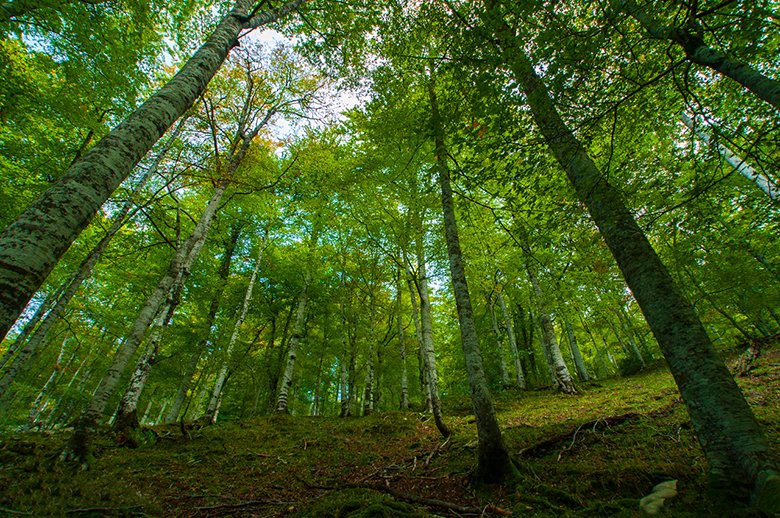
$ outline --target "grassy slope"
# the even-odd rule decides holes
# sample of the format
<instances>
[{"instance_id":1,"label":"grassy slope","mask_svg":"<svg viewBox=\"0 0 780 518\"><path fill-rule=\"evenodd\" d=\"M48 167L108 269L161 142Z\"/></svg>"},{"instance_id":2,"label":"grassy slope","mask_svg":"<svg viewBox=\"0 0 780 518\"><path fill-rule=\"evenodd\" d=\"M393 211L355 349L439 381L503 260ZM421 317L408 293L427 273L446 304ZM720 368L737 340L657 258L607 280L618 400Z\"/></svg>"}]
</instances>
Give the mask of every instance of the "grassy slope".
<instances>
[{"instance_id":1,"label":"grassy slope","mask_svg":"<svg viewBox=\"0 0 780 518\"><path fill-rule=\"evenodd\" d=\"M192 431L190 440L184 440L176 429L157 429L158 439L137 449L120 448L108 437L98 440L94 469L82 473L53 462L67 437L63 434L18 434L0 439L0 516L17 511L42 516L126 516L390 516L457 515L442 508L396 503L390 496L365 489L335 490L349 484L382 486L407 495L444 500L465 507L483 509L489 505L516 516L640 516L638 500L662 480L677 478L680 495L669 501L659 516L711 516L705 502L705 463L673 383L666 370L654 370L633 377L584 386L581 395L570 397L544 392L502 394L496 402L508 446L520 462L525 481L516 488L474 487L467 479L475 461L476 434L466 401L448 401L448 416L455 435L444 445L428 416L395 412L342 420L336 418L276 416ZM775 352L764 357L752 377L739 379L768 435L775 444L780 436L780 356ZM557 435L560 440L544 443Z\"/></svg>"}]
</instances>

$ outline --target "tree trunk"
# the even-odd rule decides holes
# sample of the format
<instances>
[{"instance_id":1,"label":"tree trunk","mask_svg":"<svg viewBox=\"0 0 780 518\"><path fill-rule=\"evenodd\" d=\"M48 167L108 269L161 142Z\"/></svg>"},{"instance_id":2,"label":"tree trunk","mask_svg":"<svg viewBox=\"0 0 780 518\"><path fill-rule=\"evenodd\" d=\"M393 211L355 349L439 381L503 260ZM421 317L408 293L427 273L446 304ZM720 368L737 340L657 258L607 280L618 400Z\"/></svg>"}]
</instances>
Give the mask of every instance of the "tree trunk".
<instances>
[{"instance_id":1,"label":"tree trunk","mask_svg":"<svg viewBox=\"0 0 780 518\"><path fill-rule=\"evenodd\" d=\"M282 413L289 413L288 404L289 391L292 388L294 367L297 355L297 351L300 341L303 337L305 331L306 313L308 302L308 293L312 279L314 263L314 254L317 244L320 229L319 222L315 222L310 239L307 261L306 271L304 275L304 285L298 303L295 324L293 332L287 352L287 360L280 384L276 405L276 411Z\"/></svg>"},{"instance_id":2,"label":"tree trunk","mask_svg":"<svg viewBox=\"0 0 780 518\"><path fill-rule=\"evenodd\" d=\"M172 288L196 258L205 240L227 185L225 181L217 187L191 236L183 246L179 247L171 260L168 270L147 300L135 321L127 338L117 351L109 369L102 379L90 403L77 422L73 435L62 455L62 460L76 460L84 463L89 455L89 439L105 412L105 408L129 362L143 339L149 327Z\"/></svg>"},{"instance_id":3,"label":"tree trunk","mask_svg":"<svg viewBox=\"0 0 780 518\"><path fill-rule=\"evenodd\" d=\"M435 149L436 169L440 186L445 235L449 260L451 277L456 303L462 344L473 406L475 413L478 436L478 464L476 476L478 480L489 482L498 482L510 478L515 478L518 474L503 440L484 373L465 272L465 268L460 246L450 180L450 172L446 158L449 154L445 146L444 133L438 106L432 70L428 85L431 114L431 122Z\"/></svg>"},{"instance_id":4,"label":"tree trunk","mask_svg":"<svg viewBox=\"0 0 780 518\"><path fill-rule=\"evenodd\" d=\"M497 291L497 298L502 314L504 320L511 352L515 366L515 380L518 388L525 389L526 385L525 376L522 367L518 350L517 343L511 316L509 314L504 298L502 290Z\"/></svg>"},{"instance_id":5,"label":"tree trunk","mask_svg":"<svg viewBox=\"0 0 780 518\"><path fill-rule=\"evenodd\" d=\"M534 295L536 299L539 310L539 321L542 332L541 337L545 349L548 355L548 362L553 375L554 381L559 390L567 394L576 394L576 390L570 373L563 359L555 333L552 320L546 306L545 296L542 290L537 277L532 267L529 262L531 260L526 256L526 269L533 288Z\"/></svg>"},{"instance_id":6,"label":"tree trunk","mask_svg":"<svg viewBox=\"0 0 780 518\"><path fill-rule=\"evenodd\" d=\"M171 80L106 136L79 160L23 214L0 235L0 338L4 337L31 297L40 287L56 263L109 197L135 166L175 121L182 116L202 93L233 47L237 45L241 29L273 22L295 10L304 0L294 0L279 7L248 16L248 12L254 4L254 0L237 0L233 9L220 22L206 41Z\"/></svg>"},{"instance_id":7,"label":"tree trunk","mask_svg":"<svg viewBox=\"0 0 780 518\"><path fill-rule=\"evenodd\" d=\"M663 26L654 19L632 0L617 0L615 3L617 8L637 20L647 32L650 38L669 41L681 47L690 61L710 68L735 81L743 86L764 101L772 105L775 109L780 110L780 82L765 76L747 64L735 59L726 56L705 44L702 37L691 30L684 28Z\"/></svg>"},{"instance_id":8,"label":"tree trunk","mask_svg":"<svg viewBox=\"0 0 780 518\"><path fill-rule=\"evenodd\" d=\"M267 235L267 231L260 243L257 258L245 294L241 310L234 326L229 342L225 351L225 356L221 368L217 377L211 397L204 419L207 423L215 424L218 416L218 408L225 382L227 378L229 366L234 346L249 309L254 287L266 245Z\"/></svg>"},{"instance_id":9,"label":"tree trunk","mask_svg":"<svg viewBox=\"0 0 780 518\"><path fill-rule=\"evenodd\" d=\"M564 321L564 326L577 373L580 380L584 382L590 379L585 363L578 345L572 325L568 321Z\"/></svg>"},{"instance_id":10,"label":"tree trunk","mask_svg":"<svg viewBox=\"0 0 780 518\"><path fill-rule=\"evenodd\" d=\"M340 418L351 416L348 391L348 353L346 333L346 328L347 324L346 319L345 303L344 303L343 296L339 303L340 321L339 337L341 346L340 371ZM344 283L342 281L342 289L345 289Z\"/></svg>"},{"instance_id":11,"label":"tree trunk","mask_svg":"<svg viewBox=\"0 0 780 518\"><path fill-rule=\"evenodd\" d=\"M409 406L408 391L408 378L406 354L406 344L405 333L403 324L402 281L401 282L402 273L400 267L396 272L396 304L397 328L401 361L401 385L400 410L408 410Z\"/></svg>"},{"instance_id":12,"label":"tree trunk","mask_svg":"<svg viewBox=\"0 0 780 518\"><path fill-rule=\"evenodd\" d=\"M410 300L412 308L413 320L418 345L417 350L419 378L419 382L424 405L427 410L432 413L433 409L430 388L426 378L426 370L425 349L417 301L419 296L417 290L418 280L414 278L411 270L407 268L407 283L410 295Z\"/></svg>"},{"instance_id":13,"label":"tree trunk","mask_svg":"<svg viewBox=\"0 0 780 518\"><path fill-rule=\"evenodd\" d=\"M493 4L485 20L495 31L503 57L525 94L533 117L547 142L580 197L584 202L604 238L659 344L686 404L698 438L710 465L711 485L715 494L723 498L752 498L753 503L769 514L780 512L780 475L769 444L733 378L713 347L700 321L690 305L683 297L663 264L628 210L617 190L613 188L560 117L546 88L518 44L518 40Z\"/></svg>"},{"instance_id":14,"label":"tree trunk","mask_svg":"<svg viewBox=\"0 0 780 518\"><path fill-rule=\"evenodd\" d=\"M491 318L491 322L496 341L496 347L499 360L499 370L502 387L509 387L510 385L506 362L503 351L502 340L502 336L496 319L494 305L493 301L489 297L488 305Z\"/></svg>"}]
</instances>

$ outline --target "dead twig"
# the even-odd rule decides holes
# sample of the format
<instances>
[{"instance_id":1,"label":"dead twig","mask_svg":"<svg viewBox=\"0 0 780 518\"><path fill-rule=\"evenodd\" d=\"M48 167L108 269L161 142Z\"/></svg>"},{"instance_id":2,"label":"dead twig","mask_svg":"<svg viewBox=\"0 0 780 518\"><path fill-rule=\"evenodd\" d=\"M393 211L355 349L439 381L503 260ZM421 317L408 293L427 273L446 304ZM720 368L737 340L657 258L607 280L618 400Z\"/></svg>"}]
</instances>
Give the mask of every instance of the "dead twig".
<instances>
[{"instance_id":1,"label":"dead twig","mask_svg":"<svg viewBox=\"0 0 780 518\"><path fill-rule=\"evenodd\" d=\"M75 514L86 513L116 511L129 511L133 509L138 509L144 507L141 505L134 505L132 506L106 507L98 507L84 508L70 509L65 511L65 514Z\"/></svg>"},{"instance_id":2,"label":"dead twig","mask_svg":"<svg viewBox=\"0 0 780 518\"><path fill-rule=\"evenodd\" d=\"M229 504L225 504L210 506L198 506L193 508L200 511L208 511L219 510L236 509L264 505L294 505L299 502L274 500L268 499L260 499L258 500L250 500Z\"/></svg>"}]
</instances>

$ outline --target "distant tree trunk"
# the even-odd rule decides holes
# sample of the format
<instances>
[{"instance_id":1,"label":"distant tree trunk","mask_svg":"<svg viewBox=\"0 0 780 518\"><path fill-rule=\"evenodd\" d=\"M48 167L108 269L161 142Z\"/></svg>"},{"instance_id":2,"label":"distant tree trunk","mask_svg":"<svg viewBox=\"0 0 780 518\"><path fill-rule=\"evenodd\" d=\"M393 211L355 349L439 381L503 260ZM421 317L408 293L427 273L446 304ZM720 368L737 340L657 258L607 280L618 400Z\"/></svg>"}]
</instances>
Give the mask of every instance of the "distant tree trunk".
<instances>
[{"instance_id":1,"label":"distant tree trunk","mask_svg":"<svg viewBox=\"0 0 780 518\"><path fill-rule=\"evenodd\" d=\"M233 9L219 22L214 31L174 77L82 157L24 213L0 235L0 338L4 337L27 303L44 281L55 264L91 220L106 200L170 126L189 109L202 93L233 47L237 45L240 31L273 22L296 10L303 0L297 0L251 15L254 0L237 0Z\"/></svg>"},{"instance_id":2,"label":"distant tree trunk","mask_svg":"<svg viewBox=\"0 0 780 518\"><path fill-rule=\"evenodd\" d=\"M264 253L268 231L267 231L258 246L258 252L254 267L246 290L242 306L236 321L226 349L222 365L215 382L214 388L211 397L204 419L208 423L215 424L218 416L218 407L219 403L227 376L233 349L249 309L257 276Z\"/></svg>"},{"instance_id":3,"label":"distant tree trunk","mask_svg":"<svg viewBox=\"0 0 780 518\"><path fill-rule=\"evenodd\" d=\"M582 145L560 117L547 89L523 51L516 34L505 22L495 3L491 1L483 21L494 29L502 56L525 94L533 118L579 196L583 200L613 255L662 350L688 409L695 431L709 463L712 487L720 498L736 500L751 497L755 505L769 514L780 512L780 475L772 449L733 378L713 347L700 321L690 305L683 297L660 259L626 207L618 191L608 183L607 176L601 173Z\"/></svg>"},{"instance_id":4,"label":"distant tree trunk","mask_svg":"<svg viewBox=\"0 0 780 518\"><path fill-rule=\"evenodd\" d=\"M276 349L276 356L269 359L269 375L268 386L269 390L268 395L267 407L269 411L276 408L279 385L279 380L283 363L284 354L287 348L289 330L293 315L296 309L297 304L290 304L282 331L282 335L279 346ZM270 357L273 351L269 351ZM271 346L276 346L272 342Z\"/></svg>"},{"instance_id":5,"label":"distant tree trunk","mask_svg":"<svg viewBox=\"0 0 780 518\"><path fill-rule=\"evenodd\" d=\"M399 344L399 348L401 359L401 387L400 410L408 410L409 406L408 391L408 378L406 352L406 342L402 314L403 316L402 287L402 274L400 267L396 272L396 302L397 328Z\"/></svg>"},{"instance_id":6,"label":"distant tree trunk","mask_svg":"<svg viewBox=\"0 0 780 518\"><path fill-rule=\"evenodd\" d=\"M706 144L714 148L721 157L738 172L744 177L762 190L770 199L777 200L780 195L780 189L766 176L760 174L742 159L735 155L729 148L717 141L712 139L707 131L702 129L700 125L696 125L692 119L684 113L681 116L681 120L685 126L691 130L696 136ZM777 91L780 92L780 84Z\"/></svg>"},{"instance_id":7,"label":"distant tree trunk","mask_svg":"<svg viewBox=\"0 0 780 518\"><path fill-rule=\"evenodd\" d=\"M475 413L478 437L478 464L476 476L478 480L489 482L497 482L516 477L518 474L503 440L485 377L461 251L452 193L449 167L447 163L448 152L445 145L443 127L439 111L433 74L433 70L427 84L431 111L431 126L434 142L436 166L441 192L442 210L452 284L456 302L462 345L473 406Z\"/></svg>"},{"instance_id":8,"label":"distant tree trunk","mask_svg":"<svg viewBox=\"0 0 780 518\"><path fill-rule=\"evenodd\" d=\"M586 366L577 342L573 328L570 322L566 321L565 320L564 325L573 359L578 376L581 381L589 381L590 377L587 370Z\"/></svg>"},{"instance_id":9,"label":"distant tree trunk","mask_svg":"<svg viewBox=\"0 0 780 518\"><path fill-rule=\"evenodd\" d=\"M141 310L127 338L117 351L109 369L102 379L90 403L77 422L73 435L62 455L62 460L76 460L84 463L89 455L89 440L105 411L106 406L130 360L142 341L146 332L175 283L190 266L200 251L227 186L227 182L222 182L217 188L212 196L193 233L184 245L178 249L171 260L168 270L161 279Z\"/></svg>"},{"instance_id":10,"label":"distant tree trunk","mask_svg":"<svg viewBox=\"0 0 780 518\"><path fill-rule=\"evenodd\" d=\"M418 305L417 301L419 296L416 287L418 282L414 277L410 269L407 268L407 283L410 295L410 300L412 308L413 320L418 345L417 350L419 378L419 382L424 405L428 412L433 413L433 409L430 388L427 382L426 375L426 362L424 358L425 347L420 320Z\"/></svg>"},{"instance_id":11,"label":"distant tree trunk","mask_svg":"<svg viewBox=\"0 0 780 518\"><path fill-rule=\"evenodd\" d=\"M287 352L287 360L284 371L282 376L276 403L276 411L282 413L289 413L288 402L289 392L292 386L293 380L293 374L299 343L303 337L305 331L306 313L308 301L308 293L312 279L314 263L314 254L317 244L320 228L320 222L315 222L310 238L306 270L304 276L304 285L299 298L294 329L290 341Z\"/></svg>"},{"instance_id":12,"label":"distant tree trunk","mask_svg":"<svg viewBox=\"0 0 780 518\"><path fill-rule=\"evenodd\" d=\"M531 282L539 311L539 320L542 332L541 337L545 349L548 355L549 365L552 371L557 388L567 394L576 394L576 390L570 373L563 359L555 333L551 317L548 312L545 297L533 268L530 264L530 259L526 256L526 267L529 278ZM528 255L530 252L526 250L524 252Z\"/></svg>"},{"instance_id":13,"label":"distant tree trunk","mask_svg":"<svg viewBox=\"0 0 780 518\"><path fill-rule=\"evenodd\" d=\"M519 355L512 319L508 311L504 298L502 290L499 290L496 295L502 314L505 324L508 339L515 367L515 381L519 389L526 389L526 384L525 377Z\"/></svg>"},{"instance_id":14,"label":"distant tree trunk","mask_svg":"<svg viewBox=\"0 0 780 518\"><path fill-rule=\"evenodd\" d=\"M339 337L341 348L340 369L340 417L344 418L351 416L350 405L350 398L348 392L348 362L347 331L347 324L344 298L343 296L339 302L340 320ZM345 289L344 283L342 281L342 290Z\"/></svg>"},{"instance_id":15,"label":"distant tree trunk","mask_svg":"<svg viewBox=\"0 0 780 518\"><path fill-rule=\"evenodd\" d=\"M491 322L496 341L496 347L499 360L499 370L502 387L509 387L510 385L506 362L503 351L502 340L502 335L498 325L495 313L494 302L488 296L488 305L491 318Z\"/></svg>"}]
</instances>

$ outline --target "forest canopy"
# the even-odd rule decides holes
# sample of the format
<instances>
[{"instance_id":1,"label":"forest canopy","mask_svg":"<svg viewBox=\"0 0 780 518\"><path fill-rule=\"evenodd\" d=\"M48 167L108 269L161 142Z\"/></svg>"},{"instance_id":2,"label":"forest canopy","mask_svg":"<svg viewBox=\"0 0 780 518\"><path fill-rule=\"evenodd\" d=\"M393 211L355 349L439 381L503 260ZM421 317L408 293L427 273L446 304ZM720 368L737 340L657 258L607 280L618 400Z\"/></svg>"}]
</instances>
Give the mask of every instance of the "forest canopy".
<instances>
[{"instance_id":1,"label":"forest canopy","mask_svg":"<svg viewBox=\"0 0 780 518\"><path fill-rule=\"evenodd\" d=\"M760 355L777 346L780 323L780 148L780 34L775 3L767 1L403 1L262 1L8 0L0 8L0 277L0 433L68 430L60 461L87 467L93 462L94 441L108 430L125 440L144 427L198 427L281 414L348 418L392 411L430 413L438 433L448 439L455 424L446 402L469 400L476 431L473 480L510 485L524 478L522 462L506 444L494 400L547 390L566 398L584 397L606 380L669 369L706 461L713 501L752 506L769 515L780 512L780 478L774 425L753 410L733 376L749 374Z\"/></svg>"}]
</instances>

